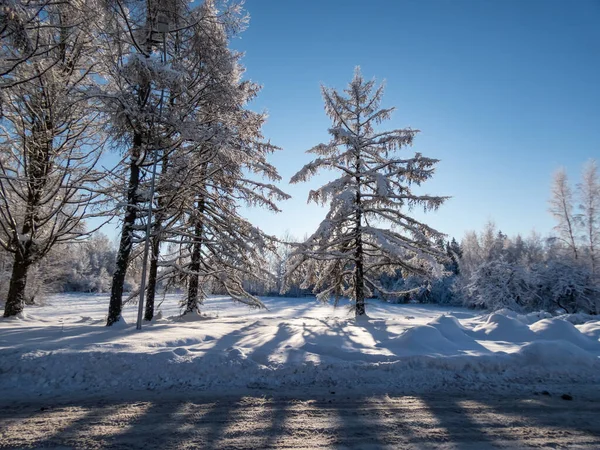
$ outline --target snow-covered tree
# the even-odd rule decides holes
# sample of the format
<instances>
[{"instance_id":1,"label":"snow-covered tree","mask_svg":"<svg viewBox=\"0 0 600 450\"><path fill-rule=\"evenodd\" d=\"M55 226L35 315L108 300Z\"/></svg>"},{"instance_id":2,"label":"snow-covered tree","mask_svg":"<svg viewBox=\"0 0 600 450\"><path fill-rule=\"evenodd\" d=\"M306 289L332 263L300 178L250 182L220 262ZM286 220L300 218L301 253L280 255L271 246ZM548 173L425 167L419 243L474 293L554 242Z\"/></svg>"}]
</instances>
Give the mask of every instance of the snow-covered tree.
<instances>
[{"instance_id":1,"label":"snow-covered tree","mask_svg":"<svg viewBox=\"0 0 600 450\"><path fill-rule=\"evenodd\" d=\"M518 311L523 311L532 305L535 294L535 283L532 283L531 274L526 267L506 261L504 257L483 262L469 277L469 283L466 287L469 295L469 305L488 308L495 310L506 307Z\"/></svg>"},{"instance_id":2,"label":"snow-covered tree","mask_svg":"<svg viewBox=\"0 0 600 450\"><path fill-rule=\"evenodd\" d=\"M86 234L83 224L98 194L93 190L101 176L93 170L99 154L101 134L96 126L97 115L90 102L89 91L94 82L92 73L94 48L88 31L94 16L86 2L45 2L37 15L27 18L27 25L19 29L21 38L35 43L35 54L43 50L43 59L35 57L23 60L12 68L11 77L18 82L3 86L0 92L3 107L0 132L0 246L14 255L11 279L4 312L5 317L17 314L23 309L29 269L45 257L55 245L80 238ZM3 41L3 51L14 54L25 51L18 48L11 52L6 49L12 43ZM11 5L0 8L5 12Z\"/></svg>"},{"instance_id":3,"label":"snow-covered tree","mask_svg":"<svg viewBox=\"0 0 600 450\"><path fill-rule=\"evenodd\" d=\"M308 276L303 286L312 286L320 299L348 297L353 300L357 317L365 314L365 298L378 291L386 295L400 295L404 292L386 291L377 281L381 272L394 273L399 269L404 274L417 274L426 276L433 270L439 270L439 262L445 260L445 254L434 245L441 233L410 216L410 212L415 206L427 210L436 210L447 198L415 193L414 188L434 175L434 167L438 160L425 157L418 153L411 157L402 158L398 152L411 144L418 130L408 128L385 131L376 131L376 126L389 118L394 108L379 109L384 86L375 87L375 81L365 81L357 67L353 80L342 94L332 89L322 87L326 113L332 119L331 141L316 146L308 151L319 156L292 177L291 183L306 181L323 168L339 173L339 178L309 193L309 200L321 204L330 203L330 209L315 233L295 249L290 258L287 272L290 279L302 266L306 266Z\"/></svg>"},{"instance_id":4,"label":"snow-covered tree","mask_svg":"<svg viewBox=\"0 0 600 450\"><path fill-rule=\"evenodd\" d=\"M600 293L594 284L589 267L581 262L558 257L560 258L549 258L545 264L537 268L537 285L540 302L529 309L545 309L553 312L558 310L567 313L581 312L595 314L600 313Z\"/></svg>"},{"instance_id":5,"label":"snow-covered tree","mask_svg":"<svg viewBox=\"0 0 600 450\"><path fill-rule=\"evenodd\" d=\"M123 223L113 279L107 324L111 325L120 319L127 270L133 256L134 244L146 238L144 234L147 211L152 201L150 197L152 173L155 169L159 175L168 172L170 155L186 140L200 138L207 132L193 123L198 103L188 99L199 94L204 86L200 79L195 79L179 48L188 44L185 33L197 19L190 15L189 3L182 0L159 1L155 0L113 0L105 2L105 18L98 30L102 51L101 65L104 82L98 95L102 99L105 110L112 120L109 130L112 141L124 157L112 175L116 185L106 193L114 197L119 208L116 214L122 214ZM192 62L197 65L203 64L196 58ZM159 207L164 208L164 202L160 201Z\"/></svg>"},{"instance_id":6,"label":"snow-covered tree","mask_svg":"<svg viewBox=\"0 0 600 450\"><path fill-rule=\"evenodd\" d=\"M115 0L105 2L104 18L99 23L98 33L100 48L102 75L104 79L99 96L102 100L104 109L110 119L109 134L124 157L113 174L118 184L107 193L122 194L121 198L115 196L123 212L123 222L115 269L113 276L107 325L111 325L121 319L122 297L127 270L132 254L136 222L141 214L139 205L143 202L141 187L142 167L152 159L159 120L162 98L155 88L161 75L157 72L158 66L155 62L157 53L154 40L158 15L158 4L152 0L142 1Z\"/></svg>"},{"instance_id":7,"label":"snow-covered tree","mask_svg":"<svg viewBox=\"0 0 600 450\"><path fill-rule=\"evenodd\" d=\"M555 173L552 186L552 196L550 200L550 212L558 222L554 229L558 234L558 238L562 240L568 247L572 253L574 259L578 259L578 253L576 239L577 221L577 217L574 213L574 203L572 191L569 185L565 169L561 168Z\"/></svg>"},{"instance_id":8,"label":"snow-covered tree","mask_svg":"<svg viewBox=\"0 0 600 450\"><path fill-rule=\"evenodd\" d=\"M278 148L262 140L261 129L267 115L247 110L247 103L255 97L261 88L256 84L242 79L243 68L240 62L241 54L229 49L229 39L244 27L247 17L238 6L233 3L220 12L212 1L207 1L188 12L187 27L179 27L181 45L169 62L179 61L176 66L185 85L179 88L176 105L169 104L166 110L174 114L182 110L180 133L186 137L168 156L169 160L162 158L152 237L153 243L145 318L149 321L153 315L153 300L158 282L187 279L186 312L196 312L210 288L221 289L237 300L261 307L260 301L243 288L244 280L267 275L264 251L273 251L275 240L263 233L239 214L241 204L265 207L273 211L279 211L274 201L288 197L273 185L257 179L279 180L277 172L265 158ZM169 244L174 252L159 256L161 242Z\"/></svg>"},{"instance_id":9,"label":"snow-covered tree","mask_svg":"<svg viewBox=\"0 0 600 450\"><path fill-rule=\"evenodd\" d=\"M23 66L35 63L40 68L40 72L50 69L55 61L51 58L47 58L46 52L58 43L49 43L44 35L48 28L60 28L59 24L46 21L43 28L39 26L39 20L48 14L53 15L57 2L50 0L30 0L26 1L12 0L5 0L0 3L0 89L13 87L17 85L31 80L38 75L26 70L22 70ZM85 2L72 2L71 8L84 6Z\"/></svg>"},{"instance_id":10,"label":"snow-covered tree","mask_svg":"<svg viewBox=\"0 0 600 450\"><path fill-rule=\"evenodd\" d=\"M583 246L589 262L591 271L594 275L600 273L600 178L597 164L595 160L590 160L585 164L582 174L582 179L578 186L580 205L579 205L582 230Z\"/></svg>"}]
</instances>

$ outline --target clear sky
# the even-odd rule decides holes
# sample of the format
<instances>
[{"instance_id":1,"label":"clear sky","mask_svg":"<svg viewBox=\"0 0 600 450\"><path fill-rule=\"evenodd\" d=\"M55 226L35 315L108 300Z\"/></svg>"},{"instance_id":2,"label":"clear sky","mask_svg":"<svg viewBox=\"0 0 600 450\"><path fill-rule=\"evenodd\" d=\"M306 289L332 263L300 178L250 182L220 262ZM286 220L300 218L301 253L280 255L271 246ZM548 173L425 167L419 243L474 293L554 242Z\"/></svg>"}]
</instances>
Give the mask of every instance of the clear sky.
<instances>
[{"instance_id":1,"label":"clear sky","mask_svg":"<svg viewBox=\"0 0 600 450\"><path fill-rule=\"evenodd\" d=\"M267 110L270 116L264 134L284 150L272 158L285 182L280 186L294 198L281 204L283 212L277 215L255 210L247 215L267 232L280 234L286 230L299 237L314 230L326 212L305 202L309 190L321 184L323 177L302 185L287 185L289 178L312 158L303 151L328 138L329 119L325 116L319 84L342 89L351 79L354 67L360 64L364 77L387 81L383 105L398 107L386 128L413 127L421 130L411 151L441 159L436 175L424 186L427 193L453 196L438 212L419 216L448 235L461 238L468 229L480 230L490 218L506 234L528 234L533 228L546 235L554 224L547 210L552 172L564 165L574 183L584 162L590 158L600 159L600 2L596 0L557 1L527 0L516 1L352 0L247 0L245 7L251 16L249 27L232 45L245 53L246 76L265 86L252 108Z\"/></svg>"},{"instance_id":2,"label":"clear sky","mask_svg":"<svg viewBox=\"0 0 600 450\"><path fill-rule=\"evenodd\" d=\"M326 213L322 208L305 204L308 192L324 182L327 177L315 177L313 182L293 186L286 184L290 177L313 157L303 152L316 144L327 140L330 123L324 112L319 85L342 89L351 80L354 67L360 64L364 77L387 81L383 105L398 107L386 128L414 127L421 130L411 151L440 159L436 175L423 188L430 194L453 196L438 212L417 216L446 234L461 239L466 230L480 230L489 219L507 234L549 233L554 223L547 210L552 173L563 165L574 183L584 162L591 158L600 159L600 0L553 1L549 0L438 0L247 0L245 6L251 17L248 29L231 43L234 48L245 52L246 77L265 86L251 108L268 111L270 117L264 129L265 136L284 149L271 159L285 181L279 186L294 197L280 204L283 212L277 215L261 210L246 211L246 216L270 234L280 235L287 231L298 237L313 232Z\"/></svg>"}]
</instances>

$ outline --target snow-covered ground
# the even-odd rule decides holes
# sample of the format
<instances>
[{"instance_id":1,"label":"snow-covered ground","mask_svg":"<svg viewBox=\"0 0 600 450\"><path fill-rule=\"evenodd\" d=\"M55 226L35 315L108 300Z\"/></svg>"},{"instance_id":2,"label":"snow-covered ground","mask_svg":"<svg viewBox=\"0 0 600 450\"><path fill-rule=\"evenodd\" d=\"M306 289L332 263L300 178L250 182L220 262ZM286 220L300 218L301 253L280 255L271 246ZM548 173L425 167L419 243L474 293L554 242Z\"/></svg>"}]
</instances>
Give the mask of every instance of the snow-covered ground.
<instances>
[{"instance_id":1,"label":"snow-covered ground","mask_svg":"<svg viewBox=\"0 0 600 450\"><path fill-rule=\"evenodd\" d=\"M600 322L592 317L575 316L552 318L545 313L520 316L507 310L486 316L467 309L424 305L396 305L373 301L367 305L368 319L355 320L344 305L336 307L319 304L312 298L265 298L268 311L252 309L223 297L209 298L204 308L205 316L183 321L178 319L177 298L168 296L162 305L160 317L141 331L135 329L136 305L126 306L123 323L111 328L104 326L108 297L100 295L64 295L51 297L43 307L29 307L21 317L0 320L0 397L23 398L40 395L111 394L133 390L190 389L215 393L246 389L273 390L338 390L407 392L428 392L490 390L501 392L590 385L600 382Z\"/></svg>"}]
</instances>

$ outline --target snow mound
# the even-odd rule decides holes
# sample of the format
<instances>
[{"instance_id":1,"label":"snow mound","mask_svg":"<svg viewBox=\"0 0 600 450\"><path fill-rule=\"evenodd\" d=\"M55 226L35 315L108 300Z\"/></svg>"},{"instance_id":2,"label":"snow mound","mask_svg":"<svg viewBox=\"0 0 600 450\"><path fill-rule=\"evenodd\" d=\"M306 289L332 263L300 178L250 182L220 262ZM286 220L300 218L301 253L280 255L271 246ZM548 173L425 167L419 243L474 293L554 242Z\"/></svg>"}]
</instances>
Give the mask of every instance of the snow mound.
<instances>
[{"instance_id":1,"label":"snow mound","mask_svg":"<svg viewBox=\"0 0 600 450\"><path fill-rule=\"evenodd\" d=\"M36 321L37 319L29 313L25 311L22 311L16 315L8 317L2 317L2 320L14 322L29 322Z\"/></svg>"},{"instance_id":2,"label":"snow mound","mask_svg":"<svg viewBox=\"0 0 600 450\"><path fill-rule=\"evenodd\" d=\"M119 330L127 328L129 328L129 325L125 319L121 316L120 316L117 322L113 323L112 328L112 329Z\"/></svg>"},{"instance_id":3,"label":"snow mound","mask_svg":"<svg viewBox=\"0 0 600 450\"><path fill-rule=\"evenodd\" d=\"M598 358L589 352L570 342L562 340L548 341L544 340L529 343L525 345L518 351L511 355L517 359L521 364L527 364L539 366L556 366L568 370L570 368L575 372L582 366L591 367L598 366Z\"/></svg>"},{"instance_id":4,"label":"snow mound","mask_svg":"<svg viewBox=\"0 0 600 450\"><path fill-rule=\"evenodd\" d=\"M515 318L509 317L503 314L495 313L490 315L485 323L474 328L471 333L476 339L501 341L510 342L524 342L534 339L536 335L531 331L527 325Z\"/></svg>"},{"instance_id":5,"label":"snow mound","mask_svg":"<svg viewBox=\"0 0 600 450\"><path fill-rule=\"evenodd\" d=\"M182 338L171 340L167 340L160 344L160 346L169 347L181 347L198 345L203 343L203 339L196 337L185 337L187 338Z\"/></svg>"},{"instance_id":6,"label":"snow mound","mask_svg":"<svg viewBox=\"0 0 600 450\"><path fill-rule=\"evenodd\" d=\"M600 321L591 321L581 325L575 325L576 328L583 334L593 339L598 340L600 339Z\"/></svg>"},{"instance_id":7,"label":"snow mound","mask_svg":"<svg viewBox=\"0 0 600 450\"><path fill-rule=\"evenodd\" d=\"M535 323L530 327L539 339L550 340L559 340L569 342L581 348L590 350L597 349L600 347L597 343L582 333L571 323L561 319L555 318L551 319L544 319Z\"/></svg>"},{"instance_id":8,"label":"snow mound","mask_svg":"<svg viewBox=\"0 0 600 450\"><path fill-rule=\"evenodd\" d=\"M172 322L176 322L183 323L201 321L210 320L211 317L201 314L196 311L192 312L185 313L181 315L169 316L167 319Z\"/></svg>"},{"instance_id":9,"label":"snow mound","mask_svg":"<svg viewBox=\"0 0 600 450\"><path fill-rule=\"evenodd\" d=\"M427 324L437 329L441 334L444 337L453 343L458 344L462 350L476 350L482 353L488 353L488 350L478 343L471 336L467 334L468 330L462 325L460 323L456 317L444 315L443 314Z\"/></svg>"},{"instance_id":10,"label":"snow mound","mask_svg":"<svg viewBox=\"0 0 600 450\"><path fill-rule=\"evenodd\" d=\"M464 338L470 338L464 333L467 329L462 325L460 323L456 317L446 315L441 315L427 324L438 329L444 336L450 340L460 340Z\"/></svg>"},{"instance_id":11,"label":"snow mound","mask_svg":"<svg viewBox=\"0 0 600 450\"><path fill-rule=\"evenodd\" d=\"M456 343L446 338L438 329L433 326L427 325L422 325L407 329L399 336L376 345L379 347L384 347L396 352L438 355L457 354L460 348Z\"/></svg>"},{"instance_id":12,"label":"snow mound","mask_svg":"<svg viewBox=\"0 0 600 450\"><path fill-rule=\"evenodd\" d=\"M502 308L498 310L497 310L492 313L488 315L488 318L496 314L516 319L519 315L520 314L508 308Z\"/></svg>"}]
</instances>

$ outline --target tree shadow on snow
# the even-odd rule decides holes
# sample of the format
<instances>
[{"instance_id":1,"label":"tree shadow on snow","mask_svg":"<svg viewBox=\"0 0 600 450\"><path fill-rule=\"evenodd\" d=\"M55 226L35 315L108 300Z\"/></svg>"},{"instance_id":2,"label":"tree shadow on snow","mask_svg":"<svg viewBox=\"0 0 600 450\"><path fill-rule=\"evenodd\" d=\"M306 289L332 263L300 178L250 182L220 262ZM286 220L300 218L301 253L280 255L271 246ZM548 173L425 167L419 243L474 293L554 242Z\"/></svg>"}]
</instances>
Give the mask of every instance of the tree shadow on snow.
<instances>
[{"instance_id":1,"label":"tree shadow on snow","mask_svg":"<svg viewBox=\"0 0 600 450\"><path fill-rule=\"evenodd\" d=\"M214 396L189 392L156 393L148 392L130 393L127 400L87 399L51 405L33 402L21 406L0 408L0 427L3 431L3 445L10 448L37 447L111 448L116 449L140 448L151 449L201 448L206 449L235 448L321 447L334 448L414 448L425 449L444 448L479 449L503 447L518 448L535 445L547 448L565 445L565 435L570 439L568 444L600 448L600 423L593 419L600 414L600 404L583 400L565 401L557 397L530 396L516 399L489 396L484 394L444 395L431 393L412 397L403 397L337 392L319 394L301 393L291 396L267 396L256 391L238 395Z\"/></svg>"}]
</instances>

